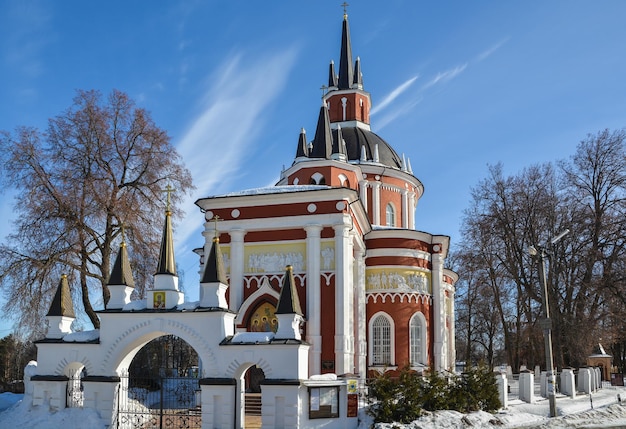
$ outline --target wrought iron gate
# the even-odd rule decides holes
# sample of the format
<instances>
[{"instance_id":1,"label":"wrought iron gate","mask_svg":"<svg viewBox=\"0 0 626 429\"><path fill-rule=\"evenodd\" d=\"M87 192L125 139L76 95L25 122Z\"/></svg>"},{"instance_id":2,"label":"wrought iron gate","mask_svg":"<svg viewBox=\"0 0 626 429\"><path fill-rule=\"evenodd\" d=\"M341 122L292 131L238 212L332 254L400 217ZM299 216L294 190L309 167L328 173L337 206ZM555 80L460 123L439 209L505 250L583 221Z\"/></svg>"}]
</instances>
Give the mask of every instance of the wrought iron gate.
<instances>
[{"instance_id":1,"label":"wrought iron gate","mask_svg":"<svg viewBox=\"0 0 626 429\"><path fill-rule=\"evenodd\" d=\"M150 429L154 428L165 429L175 428L180 429L187 429L201 428L200 388L198 377L167 377L137 378L132 376L124 375L121 379L118 392L117 411L116 418L112 427L120 429Z\"/></svg>"}]
</instances>

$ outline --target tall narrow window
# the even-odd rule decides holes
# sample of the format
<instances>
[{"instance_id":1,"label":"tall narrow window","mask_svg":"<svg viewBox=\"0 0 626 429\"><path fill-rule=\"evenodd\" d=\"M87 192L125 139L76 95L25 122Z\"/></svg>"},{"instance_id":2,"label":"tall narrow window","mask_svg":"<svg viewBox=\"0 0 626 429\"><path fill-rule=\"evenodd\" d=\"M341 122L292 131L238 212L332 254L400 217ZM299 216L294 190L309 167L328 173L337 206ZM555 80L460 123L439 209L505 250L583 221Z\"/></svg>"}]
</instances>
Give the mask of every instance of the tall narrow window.
<instances>
[{"instance_id":1,"label":"tall narrow window","mask_svg":"<svg viewBox=\"0 0 626 429\"><path fill-rule=\"evenodd\" d=\"M391 227L395 226L395 210L392 204L390 202L386 207L386 225Z\"/></svg>"},{"instance_id":2,"label":"tall narrow window","mask_svg":"<svg viewBox=\"0 0 626 429\"><path fill-rule=\"evenodd\" d=\"M422 365L426 365L425 352L425 340L424 336L425 332L425 321L424 316L420 313L414 314L409 323L409 332L410 362L412 366Z\"/></svg>"},{"instance_id":3,"label":"tall narrow window","mask_svg":"<svg viewBox=\"0 0 626 429\"><path fill-rule=\"evenodd\" d=\"M391 365L391 323L385 316L379 315L374 320L372 324L372 365Z\"/></svg>"}]
</instances>

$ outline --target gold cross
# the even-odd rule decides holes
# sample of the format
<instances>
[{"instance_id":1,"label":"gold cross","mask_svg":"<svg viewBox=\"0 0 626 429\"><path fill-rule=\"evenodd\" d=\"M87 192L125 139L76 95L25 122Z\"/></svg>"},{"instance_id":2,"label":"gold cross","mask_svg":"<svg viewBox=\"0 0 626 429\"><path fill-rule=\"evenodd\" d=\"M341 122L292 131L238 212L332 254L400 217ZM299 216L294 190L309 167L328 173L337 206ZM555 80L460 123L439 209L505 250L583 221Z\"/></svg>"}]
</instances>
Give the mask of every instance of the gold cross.
<instances>
[{"instance_id":1,"label":"gold cross","mask_svg":"<svg viewBox=\"0 0 626 429\"><path fill-rule=\"evenodd\" d=\"M347 8L349 5L348 3L344 1L344 3L340 5L343 7L344 11L344 18L348 17L347 16Z\"/></svg>"},{"instance_id":2,"label":"gold cross","mask_svg":"<svg viewBox=\"0 0 626 429\"><path fill-rule=\"evenodd\" d=\"M214 223L214 236L215 238L219 238L219 236L217 227L217 223L222 220L218 215L215 215L212 220Z\"/></svg>"},{"instance_id":3,"label":"gold cross","mask_svg":"<svg viewBox=\"0 0 626 429\"><path fill-rule=\"evenodd\" d=\"M162 192L166 192L167 194L166 207L166 211L169 212L170 210L171 197L171 193L175 191L175 189L170 186L172 185L168 184L166 188L167 189L162 190Z\"/></svg>"}]
</instances>

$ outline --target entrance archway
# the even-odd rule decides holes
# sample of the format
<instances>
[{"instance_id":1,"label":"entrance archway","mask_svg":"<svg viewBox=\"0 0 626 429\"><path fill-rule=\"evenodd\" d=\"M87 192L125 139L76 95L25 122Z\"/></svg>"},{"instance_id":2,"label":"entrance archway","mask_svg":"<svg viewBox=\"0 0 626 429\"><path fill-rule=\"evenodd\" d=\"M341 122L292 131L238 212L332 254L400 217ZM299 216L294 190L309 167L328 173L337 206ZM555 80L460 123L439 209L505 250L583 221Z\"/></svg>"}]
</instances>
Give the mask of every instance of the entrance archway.
<instances>
[{"instance_id":1,"label":"entrance archway","mask_svg":"<svg viewBox=\"0 0 626 429\"><path fill-rule=\"evenodd\" d=\"M261 395L261 384L265 378L265 374L262 368L255 365L248 367L241 380L245 385L244 405L245 421L244 427L248 429L261 427L262 398Z\"/></svg>"},{"instance_id":2,"label":"entrance archway","mask_svg":"<svg viewBox=\"0 0 626 429\"><path fill-rule=\"evenodd\" d=\"M201 428L200 380L202 372L197 352L182 339L174 335L164 335L146 343L134 356L127 370L121 371L118 399L117 428Z\"/></svg>"}]
</instances>

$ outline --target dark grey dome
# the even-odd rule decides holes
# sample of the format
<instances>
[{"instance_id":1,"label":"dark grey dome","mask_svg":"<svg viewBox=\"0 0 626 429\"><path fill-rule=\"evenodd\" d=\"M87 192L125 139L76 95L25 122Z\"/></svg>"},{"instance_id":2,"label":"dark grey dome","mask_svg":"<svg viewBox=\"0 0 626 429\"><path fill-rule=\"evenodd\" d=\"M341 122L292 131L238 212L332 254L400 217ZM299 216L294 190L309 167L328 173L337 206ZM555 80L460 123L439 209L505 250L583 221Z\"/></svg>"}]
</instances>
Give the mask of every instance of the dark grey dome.
<instances>
[{"instance_id":1,"label":"dark grey dome","mask_svg":"<svg viewBox=\"0 0 626 429\"><path fill-rule=\"evenodd\" d=\"M379 162L390 167L400 169L402 168L402 162L401 158L389 144L379 136L373 132L357 127L342 127L341 132L346 145L347 156L349 161L357 161L361 159L361 148L364 147L365 149L367 161L373 161L375 148L378 144ZM337 139L337 130L333 130L333 140Z\"/></svg>"}]
</instances>

